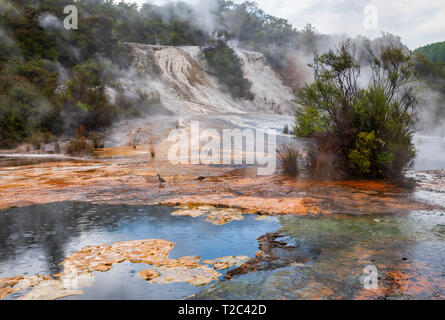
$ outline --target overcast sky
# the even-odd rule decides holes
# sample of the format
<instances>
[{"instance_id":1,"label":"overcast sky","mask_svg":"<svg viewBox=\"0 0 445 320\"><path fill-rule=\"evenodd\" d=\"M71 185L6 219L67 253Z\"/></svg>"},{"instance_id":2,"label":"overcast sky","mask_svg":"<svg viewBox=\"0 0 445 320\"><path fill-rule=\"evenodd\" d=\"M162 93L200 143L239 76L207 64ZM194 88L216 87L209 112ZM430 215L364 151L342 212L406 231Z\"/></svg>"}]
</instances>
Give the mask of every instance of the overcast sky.
<instances>
[{"instance_id":1,"label":"overcast sky","mask_svg":"<svg viewBox=\"0 0 445 320\"><path fill-rule=\"evenodd\" d=\"M302 28L309 22L318 30L323 33L346 33L352 36L359 34L374 37L379 35L382 31L391 33L402 37L402 41L412 49L434 42L445 41L445 0L256 0L260 7L270 14L279 17L288 19L295 27ZM168 0L149 0L148 2L160 4ZM124 0L128 2L136 2L140 4L148 0ZM186 2L195 3L203 0L183 0Z\"/></svg>"}]
</instances>

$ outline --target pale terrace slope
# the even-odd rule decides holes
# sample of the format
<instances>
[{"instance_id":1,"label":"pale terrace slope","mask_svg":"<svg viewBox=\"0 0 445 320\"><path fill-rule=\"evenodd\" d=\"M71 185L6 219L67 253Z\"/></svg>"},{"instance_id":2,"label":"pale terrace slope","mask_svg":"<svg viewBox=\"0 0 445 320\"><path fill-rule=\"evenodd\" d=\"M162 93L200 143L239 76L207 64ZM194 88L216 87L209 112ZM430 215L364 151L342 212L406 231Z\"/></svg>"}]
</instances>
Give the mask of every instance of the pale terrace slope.
<instances>
[{"instance_id":1,"label":"pale terrace slope","mask_svg":"<svg viewBox=\"0 0 445 320\"><path fill-rule=\"evenodd\" d=\"M134 60L133 67L130 72L123 72L117 80L119 85L129 94L134 93L142 93L150 95L159 95L164 106L173 113L183 115L192 113L203 114L218 112L223 113L229 112L234 113L255 112L286 114L292 114L296 106L293 101L295 98L290 88L284 85L280 78L267 63L265 57L260 53L236 49L237 54L243 62L244 75L252 82L252 91L255 96L254 101L239 99L233 99L229 93L223 92L220 84L216 78L209 74L207 64L202 52L202 48L189 46L181 47L159 46L131 43Z\"/></svg>"}]
</instances>

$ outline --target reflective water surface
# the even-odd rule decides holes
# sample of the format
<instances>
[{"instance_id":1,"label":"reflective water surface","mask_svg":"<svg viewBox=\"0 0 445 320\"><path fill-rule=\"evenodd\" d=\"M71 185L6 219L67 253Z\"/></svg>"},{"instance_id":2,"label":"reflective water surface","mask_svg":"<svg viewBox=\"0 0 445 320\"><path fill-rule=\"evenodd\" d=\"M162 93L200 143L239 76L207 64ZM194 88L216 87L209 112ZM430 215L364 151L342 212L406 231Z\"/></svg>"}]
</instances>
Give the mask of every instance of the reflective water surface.
<instances>
[{"instance_id":1,"label":"reflective water surface","mask_svg":"<svg viewBox=\"0 0 445 320\"><path fill-rule=\"evenodd\" d=\"M314 218L308 217L280 217L283 234L291 237L297 242L296 249L302 252L311 252L310 260L303 265L297 264L277 269L258 272L240 276L228 281L221 281L199 293L195 298L238 299L319 299L358 299L362 298L385 299L445 299L445 212L414 212L399 215L361 216L344 215L326 216ZM363 268L368 265L375 265L378 270L379 290L365 290L363 285L364 275Z\"/></svg>"},{"instance_id":2,"label":"reflective water surface","mask_svg":"<svg viewBox=\"0 0 445 320\"><path fill-rule=\"evenodd\" d=\"M197 255L204 259L233 255L246 255L253 258L258 250L258 237L267 233L278 231L283 235L277 241L284 241L304 259L274 268L268 268L232 277L229 281L223 278L203 287L195 287L186 283L158 284L147 283L139 278L138 272L147 268L146 264L134 264L127 262L115 264L109 272L95 272L95 282L91 288L84 288L85 295L69 297L65 299L178 299L190 297L197 299L353 299L361 298L384 299L445 299L445 212L416 212L394 215L337 215L313 217L285 216L258 220L255 215L245 215L243 220L221 225L214 225L200 218L185 216L171 216L173 208L154 206L101 205L74 202L65 202L6 210L0 213L0 278L18 275L53 274L61 271L60 263L70 254L85 246L131 240L156 238L172 241L176 244L170 255L174 258ZM379 273L379 290L365 290L363 284L363 268L368 265L375 265ZM13 300L21 295L17 293L7 297Z\"/></svg>"},{"instance_id":3,"label":"reflective water surface","mask_svg":"<svg viewBox=\"0 0 445 320\"><path fill-rule=\"evenodd\" d=\"M179 258L185 256L200 256L203 260L226 256L238 255L255 256L258 246L257 237L265 233L279 229L279 225L274 218L258 221L254 215L246 215L243 220L221 225L211 224L200 217L174 216L170 214L174 209L168 207L152 206L100 205L77 202L63 202L0 211L0 279L20 275L48 275L61 272L63 268L60 264L66 257L88 245L110 244L122 241L148 239L161 239L174 242L175 246L170 254L170 258ZM137 272L148 268L146 264L134 264L126 262L121 264L115 264L109 272L95 272L95 281L93 287L84 289L85 295L69 297L68 299L175 299L184 298L202 290L186 283L162 284L150 284L140 279ZM9 298L17 297L21 294L13 294Z\"/></svg>"}]
</instances>

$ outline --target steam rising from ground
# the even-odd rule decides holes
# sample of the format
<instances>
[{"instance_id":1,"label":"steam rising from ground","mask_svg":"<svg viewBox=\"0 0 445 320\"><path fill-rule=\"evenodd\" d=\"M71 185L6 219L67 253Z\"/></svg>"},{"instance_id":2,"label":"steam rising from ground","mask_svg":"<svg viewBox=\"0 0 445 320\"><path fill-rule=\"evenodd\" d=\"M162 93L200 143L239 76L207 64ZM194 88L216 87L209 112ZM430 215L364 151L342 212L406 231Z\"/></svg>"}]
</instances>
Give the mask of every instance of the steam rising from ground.
<instances>
[{"instance_id":1,"label":"steam rising from ground","mask_svg":"<svg viewBox=\"0 0 445 320\"><path fill-rule=\"evenodd\" d=\"M291 102L294 93L313 79L312 72L307 65L313 61L314 56L335 48L343 41L348 39L348 35L325 35L317 33L309 24L304 30L300 30L284 44L269 43L266 48L270 59L281 62L280 74L274 73L261 54L253 53L247 42L235 40L230 42L230 46L234 48L244 63L245 76L253 81L253 90L257 91L254 104L236 101L219 90L219 86L216 80L206 74L206 67L200 56L199 48L183 47L158 50L133 43L132 48L137 58L136 65L126 70L122 70L116 66L110 66L113 76L121 85L121 89L127 97L134 98L144 92L151 96L159 94L163 104L168 110L179 113L191 110L204 113L213 111L236 112L265 110L278 113L292 114L295 107ZM241 34L241 17L235 12L221 16L218 0L195 0L188 3L163 1L164 5L156 5L151 1L146 1L139 11L142 16L146 12L155 12L167 23L173 20L189 22L211 38L219 31L226 30L237 38L253 38L253 34ZM369 49L377 51L388 45L405 47L399 37L384 33L382 37L372 40L359 36L353 39L360 62L365 62L369 58ZM421 128L440 128L443 132L443 123L434 120L436 115L431 110L436 106L438 93L429 88L422 88L422 98L428 107L421 114ZM46 29L63 29L61 21L51 13L42 13L39 18L39 25ZM19 49L6 31L0 28L0 41L12 48ZM69 72L60 65L56 65L59 72L59 84L63 85L68 79ZM370 70L363 68L361 76L363 86L370 77ZM74 57L78 57L80 49L72 47L68 49ZM108 92L111 98L116 98L117 89L109 87ZM111 63L98 55L97 59L102 66ZM0 10L15 10L10 4L7 9L2 3ZM87 11L80 14L87 16ZM141 78L141 71L145 74ZM291 88L293 92L284 86Z\"/></svg>"},{"instance_id":2,"label":"steam rising from ground","mask_svg":"<svg viewBox=\"0 0 445 320\"><path fill-rule=\"evenodd\" d=\"M49 13L45 13L39 16L39 24L42 28L49 29L62 29L63 27L62 22L55 16Z\"/></svg>"}]
</instances>

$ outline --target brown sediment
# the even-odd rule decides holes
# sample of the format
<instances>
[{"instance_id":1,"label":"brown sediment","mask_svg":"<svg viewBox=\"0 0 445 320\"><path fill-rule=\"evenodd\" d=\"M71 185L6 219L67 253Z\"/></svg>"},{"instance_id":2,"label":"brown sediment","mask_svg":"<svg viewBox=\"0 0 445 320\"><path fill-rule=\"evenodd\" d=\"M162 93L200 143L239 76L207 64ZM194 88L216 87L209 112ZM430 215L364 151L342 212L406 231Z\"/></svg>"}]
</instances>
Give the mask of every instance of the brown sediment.
<instances>
[{"instance_id":1,"label":"brown sediment","mask_svg":"<svg viewBox=\"0 0 445 320\"><path fill-rule=\"evenodd\" d=\"M152 159L149 153L149 146L141 145L135 151L132 146L99 150L97 159L40 163L31 165L12 167L0 167L0 209L5 209L10 207L70 200L105 203L185 205L189 206L208 205L221 208L235 208L249 213L311 215L340 213L389 213L418 210L429 210L435 207L411 199L407 191L390 183L381 181L316 181L305 178L291 179L279 175L265 176L258 176L256 168L241 169L233 170L229 167L216 167L200 165L172 165L166 157L167 147L159 144L156 158ZM158 173L168 182L161 186L157 179ZM208 178L201 182L195 181L198 176L205 176ZM445 183L435 182L436 189Z\"/></svg>"},{"instance_id":2,"label":"brown sediment","mask_svg":"<svg viewBox=\"0 0 445 320\"><path fill-rule=\"evenodd\" d=\"M443 275L434 273L426 263L417 262L394 264L384 267L384 270L379 278L378 289L364 289L354 298L358 300L383 299L403 296L406 299L437 299L443 300L445 297L444 293L445 289L445 279Z\"/></svg>"}]
</instances>

